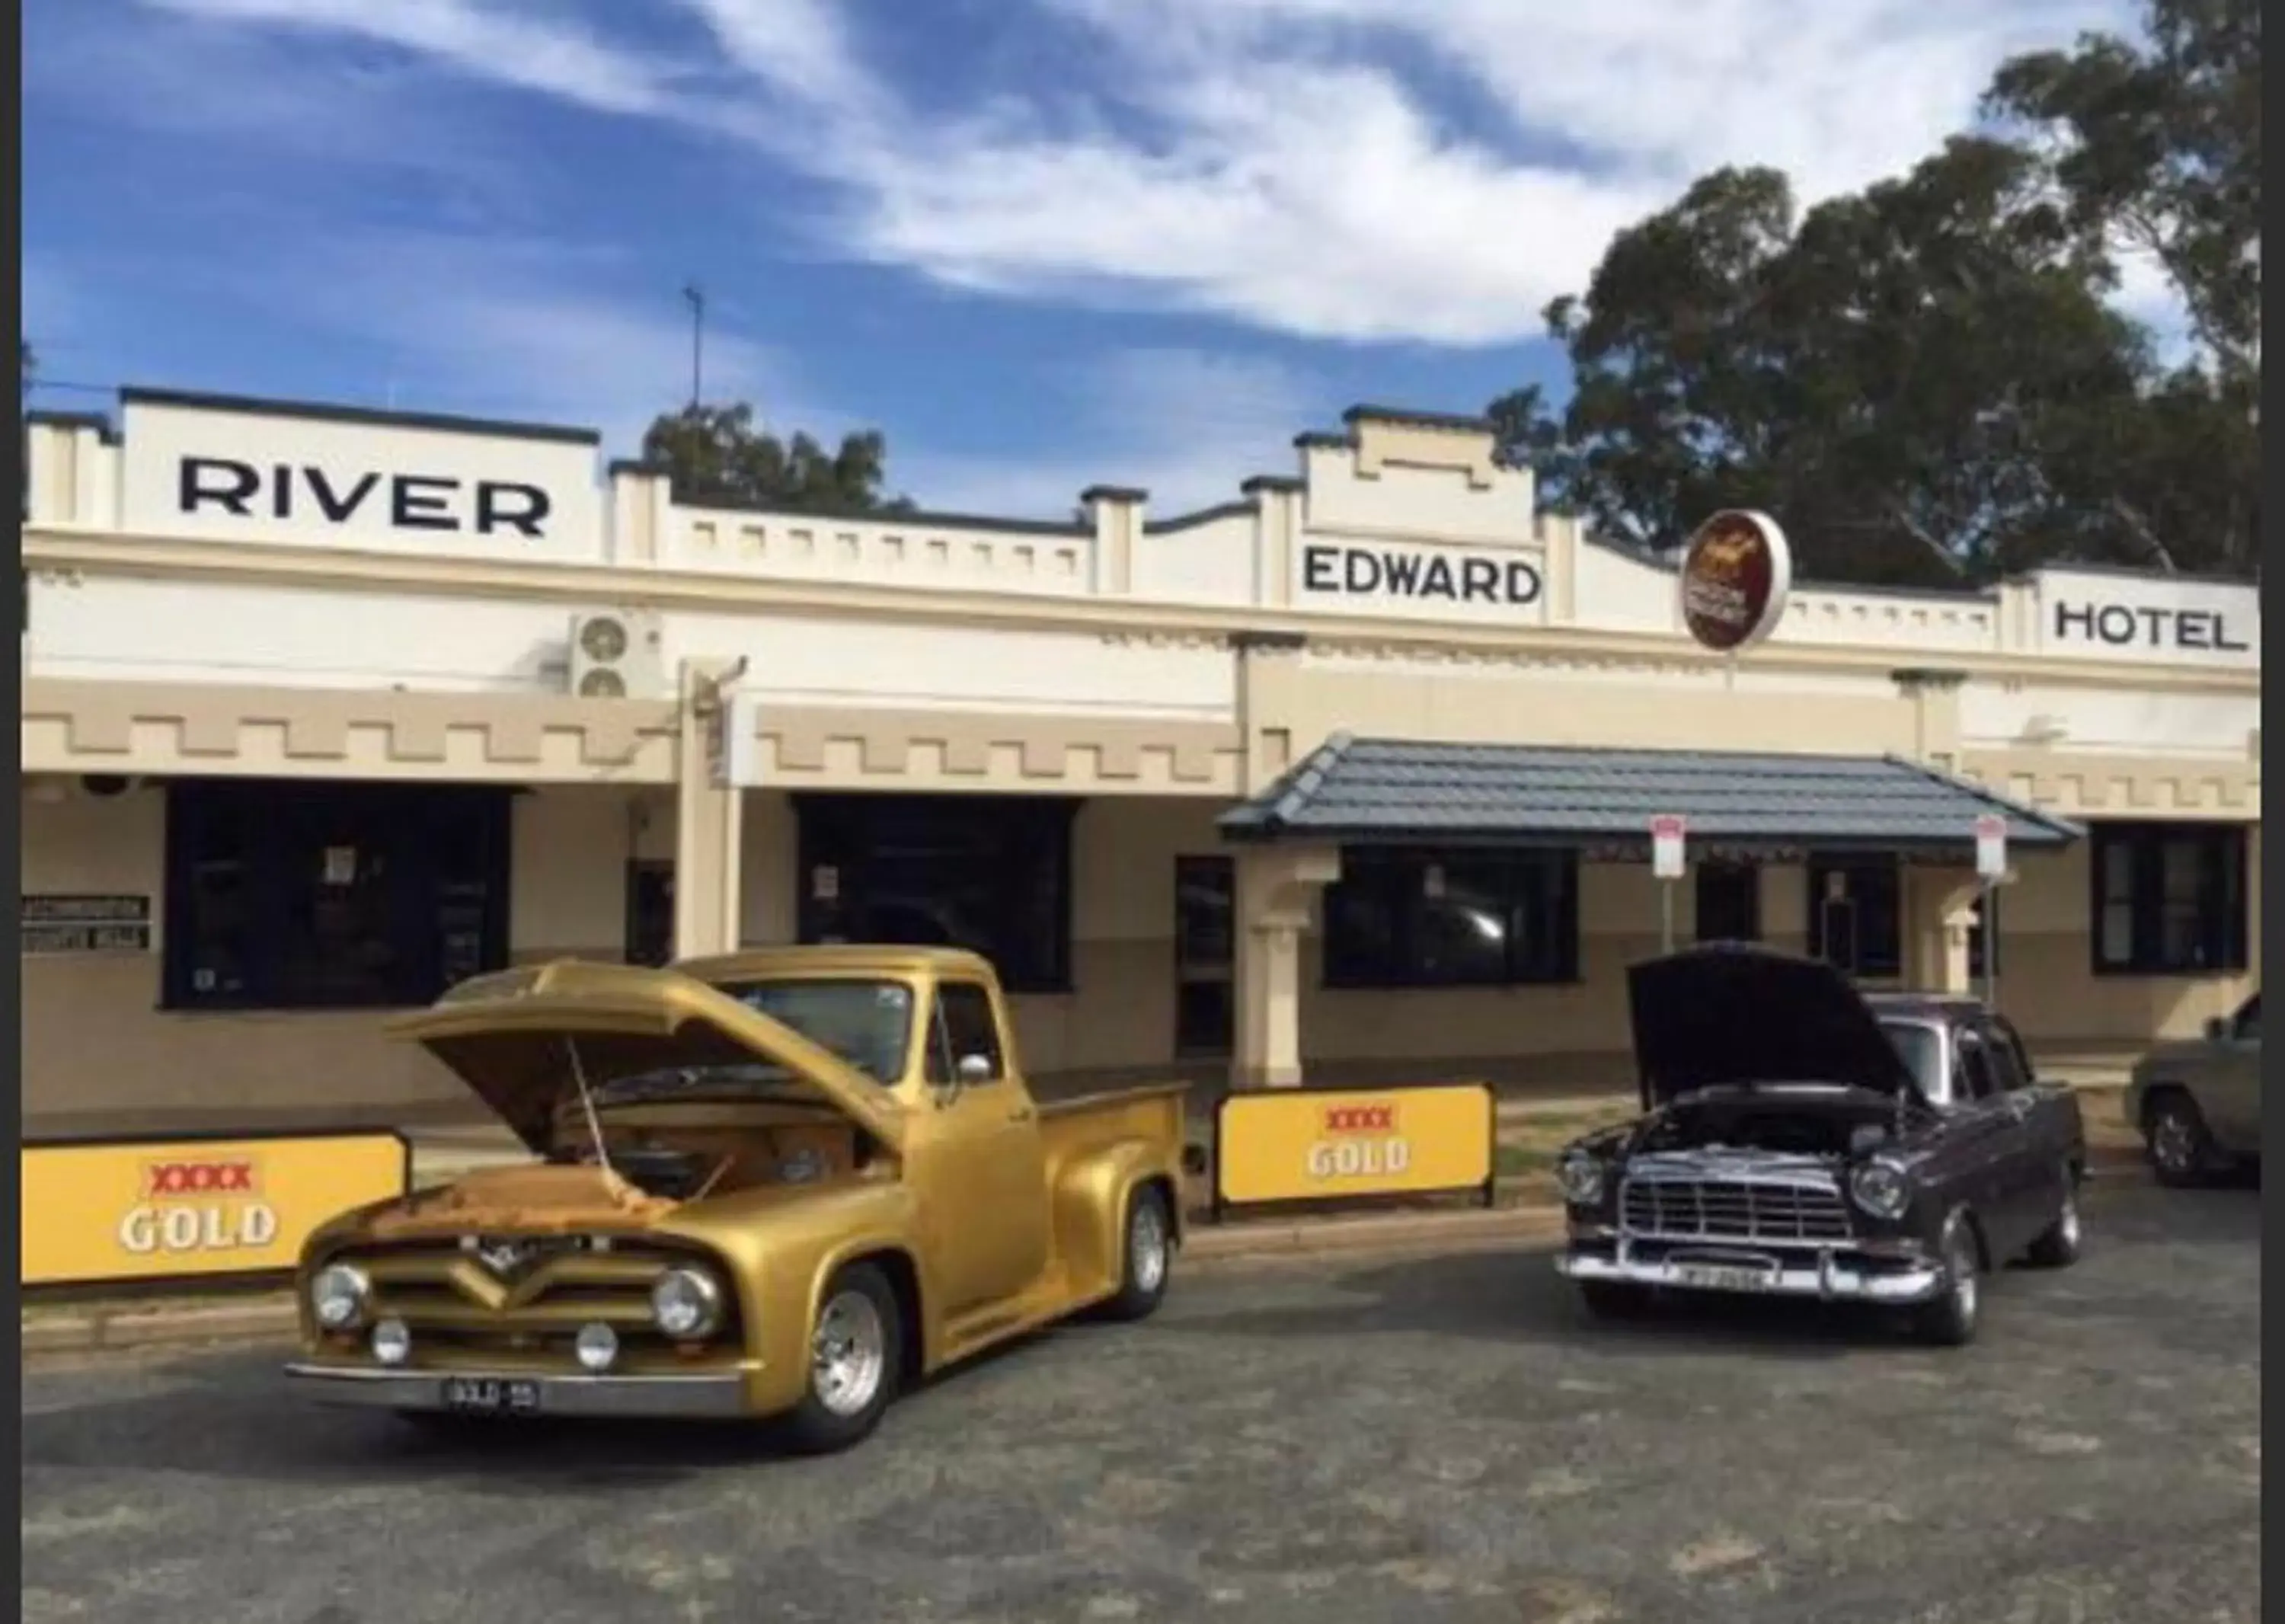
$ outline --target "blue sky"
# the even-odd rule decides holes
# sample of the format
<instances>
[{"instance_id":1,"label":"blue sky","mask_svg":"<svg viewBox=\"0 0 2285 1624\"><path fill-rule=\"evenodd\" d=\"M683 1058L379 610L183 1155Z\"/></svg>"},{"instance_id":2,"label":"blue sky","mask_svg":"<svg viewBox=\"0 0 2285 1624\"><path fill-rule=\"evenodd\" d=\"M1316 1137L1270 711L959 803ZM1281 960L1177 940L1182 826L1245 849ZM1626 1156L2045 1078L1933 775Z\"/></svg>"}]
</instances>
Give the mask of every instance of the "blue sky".
<instances>
[{"instance_id":1,"label":"blue sky","mask_svg":"<svg viewBox=\"0 0 2285 1624\"><path fill-rule=\"evenodd\" d=\"M52 381L35 405L101 409L100 388L139 383L593 425L618 455L689 389L687 280L709 294L708 395L750 398L780 428L884 429L894 484L930 506L1060 516L1093 481L1145 485L1161 513L1227 498L1247 474L1292 470L1291 437L1360 401L1464 412L1523 381L1564 387L1562 358L1537 336L1545 300L1581 286L1610 236L1718 162L1778 163L1811 200L1904 168L1966 122L1992 65L2012 51L2132 21L2115 0L25 0L24 326Z\"/></svg>"}]
</instances>

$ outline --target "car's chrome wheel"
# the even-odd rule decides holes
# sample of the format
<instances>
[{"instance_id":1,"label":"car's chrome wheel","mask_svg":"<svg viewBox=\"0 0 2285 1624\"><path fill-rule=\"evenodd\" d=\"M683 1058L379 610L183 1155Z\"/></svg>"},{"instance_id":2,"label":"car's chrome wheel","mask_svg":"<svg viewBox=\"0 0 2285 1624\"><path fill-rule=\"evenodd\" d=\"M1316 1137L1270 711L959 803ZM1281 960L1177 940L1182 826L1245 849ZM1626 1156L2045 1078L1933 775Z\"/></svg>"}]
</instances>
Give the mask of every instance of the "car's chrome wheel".
<instances>
[{"instance_id":1,"label":"car's chrome wheel","mask_svg":"<svg viewBox=\"0 0 2285 1624\"><path fill-rule=\"evenodd\" d=\"M1916 1328L1922 1340L1939 1345L1958 1346L1974 1340L1979 1326L1982 1257L1970 1218L1961 1210L1948 1219L1937 1248L1943 1268L1943 1279L1937 1295L1916 1313Z\"/></svg>"},{"instance_id":2,"label":"car's chrome wheel","mask_svg":"<svg viewBox=\"0 0 2285 1624\"><path fill-rule=\"evenodd\" d=\"M2201 1181L2213 1162L2211 1139L2195 1102L2186 1094L2171 1090L2151 1104L2146 1127L2146 1142L2150 1163L2160 1182L2171 1186L2185 1186Z\"/></svg>"},{"instance_id":3,"label":"car's chrome wheel","mask_svg":"<svg viewBox=\"0 0 2285 1624\"><path fill-rule=\"evenodd\" d=\"M1116 1291L1101 1306L1103 1317L1127 1322L1142 1319L1155 1312L1166 1294L1170 1279L1175 1246L1175 1231L1172 1212L1163 1189L1154 1183L1135 1189L1127 1198L1119 1259L1120 1271Z\"/></svg>"},{"instance_id":4,"label":"car's chrome wheel","mask_svg":"<svg viewBox=\"0 0 2285 1624\"><path fill-rule=\"evenodd\" d=\"M2067 1165L2060 1170L2061 1183L2060 1202L2053 1222L2032 1243L2027 1253L2027 1261L2038 1267L2064 1267L2077 1261L2083 1246L2083 1223L2078 1198L2078 1176L2075 1168Z\"/></svg>"},{"instance_id":5,"label":"car's chrome wheel","mask_svg":"<svg viewBox=\"0 0 2285 1624\"><path fill-rule=\"evenodd\" d=\"M871 1298L862 1291L844 1290L830 1299L819 1317L812 1348L812 1385L820 1404L833 1416L846 1417L861 1414L879 1394L889 1358L887 1330L881 1314Z\"/></svg>"}]
</instances>

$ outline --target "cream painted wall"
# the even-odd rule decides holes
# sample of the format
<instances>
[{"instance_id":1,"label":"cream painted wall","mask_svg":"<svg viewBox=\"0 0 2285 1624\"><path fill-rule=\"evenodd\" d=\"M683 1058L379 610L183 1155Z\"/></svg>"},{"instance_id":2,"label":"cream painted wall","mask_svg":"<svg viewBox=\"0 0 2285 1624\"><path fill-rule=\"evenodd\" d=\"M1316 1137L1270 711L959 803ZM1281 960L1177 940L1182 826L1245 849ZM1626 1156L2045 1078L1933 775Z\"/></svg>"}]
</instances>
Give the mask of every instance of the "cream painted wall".
<instances>
[{"instance_id":1,"label":"cream painted wall","mask_svg":"<svg viewBox=\"0 0 2285 1624\"><path fill-rule=\"evenodd\" d=\"M1606 546L1582 541L1574 554L1575 606L1567 617L1579 624L1616 631L1681 636L1676 575Z\"/></svg>"},{"instance_id":2,"label":"cream painted wall","mask_svg":"<svg viewBox=\"0 0 2285 1624\"><path fill-rule=\"evenodd\" d=\"M1375 475L1360 475L1355 448L1312 443L1303 449L1303 474L1309 486L1304 524L1310 536L1400 535L1421 538L1520 545L1533 542L1534 480L1527 469L1491 469L1489 480L1479 483L1458 466L1425 466L1391 460ZM1436 435L1431 454L1441 459L1466 458L1473 447L1463 435Z\"/></svg>"},{"instance_id":3,"label":"cream painted wall","mask_svg":"<svg viewBox=\"0 0 2285 1624\"><path fill-rule=\"evenodd\" d=\"M1074 994L1014 1000L1017 1033L1029 1069L1038 1072L1141 1070L1173 1063L1174 1027L1174 868L1177 855L1222 851L1212 823L1221 805L1197 800L1104 798L1088 801L1075 820L1072 848Z\"/></svg>"},{"instance_id":4,"label":"cream painted wall","mask_svg":"<svg viewBox=\"0 0 2285 1624\"><path fill-rule=\"evenodd\" d=\"M1161 530L1147 530L1134 546L1134 592L1140 598L1192 602L1223 603L1248 601L1252 592L1256 516L1250 511Z\"/></svg>"},{"instance_id":5,"label":"cream painted wall","mask_svg":"<svg viewBox=\"0 0 2285 1624\"><path fill-rule=\"evenodd\" d=\"M405 688L473 692L561 692L573 612L568 606L445 592L349 594L322 590L94 575L72 583L35 577L30 587L29 672L39 677L153 681L274 684L326 688Z\"/></svg>"},{"instance_id":6,"label":"cream painted wall","mask_svg":"<svg viewBox=\"0 0 2285 1624\"><path fill-rule=\"evenodd\" d=\"M1968 743L2008 744L2036 742L2035 731L2054 723L2062 730L2050 743L2060 754L2079 749L2243 760L2255 754L2254 741L2261 722L2259 694L2112 690L2014 682L1973 681L1961 686L1959 700L1961 734Z\"/></svg>"},{"instance_id":7,"label":"cream painted wall","mask_svg":"<svg viewBox=\"0 0 2285 1624\"><path fill-rule=\"evenodd\" d=\"M1235 663L1229 649L1211 647L1165 647L1055 631L1012 635L981 627L676 613L665 620L665 654L670 663L686 657L747 658L750 670L741 686L762 696L828 704L892 702L911 708L1020 709L1037 713L1080 713L1222 720L1235 713Z\"/></svg>"},{"instance_id":8,"label":"cream painted wall","mask_svg":"<svg viewBox=\"0 0 2285 1624\"><path fill-rule=\"evenodd\" d=\"M625 864L634 850L636 800L630 790L585 786L548 786L514 797L511 826L510 953L518 959L566 955L616 959L624 953L626 896Z\"/></svg>"}]
</instances>

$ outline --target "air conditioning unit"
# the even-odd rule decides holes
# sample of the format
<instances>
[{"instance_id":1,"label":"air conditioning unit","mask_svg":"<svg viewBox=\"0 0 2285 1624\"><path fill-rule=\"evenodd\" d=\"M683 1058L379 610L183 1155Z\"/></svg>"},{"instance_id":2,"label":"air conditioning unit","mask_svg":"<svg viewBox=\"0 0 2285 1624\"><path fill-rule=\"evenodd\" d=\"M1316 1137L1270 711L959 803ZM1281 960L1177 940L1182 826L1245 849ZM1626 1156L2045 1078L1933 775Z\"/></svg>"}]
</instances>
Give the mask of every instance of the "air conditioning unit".
<instances>
[{"instance_id":1,"label":"air conditioning unit","mask_svg":"<svg viewBox=\"0 0 2285 1624\"><path fill-rule=\"evenodd\" d=\"M660 618L655 611L616 609L575 615L570 630L568 686L569 693L582 698L654 698L664 696L667 688Z\"/></svg>"}]
</instances>

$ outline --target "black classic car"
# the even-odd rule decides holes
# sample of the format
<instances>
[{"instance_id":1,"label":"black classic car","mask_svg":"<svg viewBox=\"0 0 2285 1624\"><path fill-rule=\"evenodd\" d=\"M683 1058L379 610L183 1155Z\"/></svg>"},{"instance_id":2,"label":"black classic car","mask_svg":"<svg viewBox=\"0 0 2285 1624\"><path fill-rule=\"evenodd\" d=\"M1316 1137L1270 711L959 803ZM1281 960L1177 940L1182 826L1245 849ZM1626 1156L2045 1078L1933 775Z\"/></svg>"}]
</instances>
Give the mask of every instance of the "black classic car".
<instances>
[{"instance_id":1,"label":"black classic car","mask_svg":"<svg viewBox=\"0 0 2285 1624\"><path fill-rule=\"evenodd\" d=\"M2074 1262L2082 1245L2077 1190L2086 1169L2079 1102L2069 1087L2038 1081L2021 1040L2006 1019L1969 997L1863 993L1830 965L1756 946L1716 943L1631 967L1629 995L1644 1115L1574 1142L1558 1161L1569 1232L1559 1265L1596 1314L1629 1313L1659 1291L1731 1292L1887 1305L1907 1311L1923 1338L1949 1345L1970 1341L1978 1328L1980 1276L2020 1256L2048 1267Z\"/></svg>"}]
</instances>

